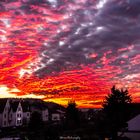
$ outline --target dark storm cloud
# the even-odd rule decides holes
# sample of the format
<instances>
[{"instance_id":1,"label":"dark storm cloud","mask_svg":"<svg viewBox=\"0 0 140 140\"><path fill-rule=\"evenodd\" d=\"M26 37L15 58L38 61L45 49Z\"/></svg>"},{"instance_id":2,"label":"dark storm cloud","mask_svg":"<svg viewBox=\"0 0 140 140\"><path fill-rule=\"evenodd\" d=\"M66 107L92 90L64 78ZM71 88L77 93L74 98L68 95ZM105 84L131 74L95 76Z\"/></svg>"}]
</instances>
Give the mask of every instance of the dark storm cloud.
<instances>
[{"instance_id":1,"label":"dark storm cloud","mask_svg":"<svg viewBox=\"0 0 140 140\"><path fill-rule=\"evenodd\" d=\"M121 1L115 0L110 0L110 2L108 2L107 7L109 8L105 9L104 9L107 14L113 14L119 16L117 15L122 16L135 17L139 15L140 13L140 9L139 4L140 6L140 1L138 0L123 0L125 1L119 0Z\"/></svg>"},{"instance_id":2,"label":"dark storm cloud","mask_svg":"<svg viewBox=\"0 0 140 140\"><path fill-rule=\"evenodd\" d=\"M61 25L70 24L69 31L62 31L55 36L52 40L56 40L48 45L52 46L46 54L50 58L54 60L50 63L47 63L46 57L42 57L42 61L44 61L46 66L45 68L39 70L37 73L49 73L53 71L60 71L71 66L75 66L77 69L82 64L86 65L98 62L95 67L99 65L104 67L103 61L101 60L106 52L110 51L112 52L104 57L109 61L108 65L121 66L125 70L125 74L130 72L126 70L131 64L128 58L132 58L138 54L138 49L134 44L139 40L140 34L140 27L139 22L140 20L139 15L140 11L139 10L139 1L120 1L112 0L108 1L101 9L96 8L97 3L92 4L88 5L90 1L86 0L88 1L83 4L81 4L78 8L74 8L70 10L72 12L72 16L62 23ZM93 53L97 53L97 57L93 59L89 56ZM126 52L119 52L118 49L126 48ZM135 73L136 68L138 70L137 66L133 66L133 70L130 71ZM63 41L65 44L60 45L58 41ZM44 51L47 51L47 47L43 46ZM133 44L134 46L133 48L127 49ZM76 2L74 7L78 6ZM109 60L108 55L111 55ZM125 54L127 57L123 57Z\"/></svg>"},{"instance_id":3,"label":"dark storm cloud","mask_svg":"<svg viewBox=\"0 0 140 140\"><path fill-rule=\"evenodd\" d=\"M122 68L122 76L132 73L137 73L137 71L140 63L135 60L139 54L140 23L140 4L139 0L108 0L104 1L82 0L77 1L49 0L23 0L18 2L13 0L14 1L7 1L7 3L2 3L0 6L1 10L9 8L10 10L15 12L15 16L23 16L25 13L24 19L25 21L37 23L43 23L37 27L33 28L23 28L29 25L23 25L23 27L20 31L16 30L11 32L14 34L19 35L21 40L26 40L25 36L20 34L24 34L27 32L38 32L35 34L27 37L31 39L36 36L36 40L26 42L30 47L35 46L37 41L42 46L40 50L41 63L43 66L36 70L35 73L41 76L54 72L58 72L75 68L77 69L81 67L81 65L92 65L93 63L95 69L99 67L102 68L106 67L119 66ZM61 17L65 16L64 20L58 20L61 15ZM52 31L55 27L57 31L54 34ZM49 38L49 42L45 43L47 38ZM118 75L121 76L120 72ZM10 42L13 43L17 42Z\"/></svg>"}]
</instances>

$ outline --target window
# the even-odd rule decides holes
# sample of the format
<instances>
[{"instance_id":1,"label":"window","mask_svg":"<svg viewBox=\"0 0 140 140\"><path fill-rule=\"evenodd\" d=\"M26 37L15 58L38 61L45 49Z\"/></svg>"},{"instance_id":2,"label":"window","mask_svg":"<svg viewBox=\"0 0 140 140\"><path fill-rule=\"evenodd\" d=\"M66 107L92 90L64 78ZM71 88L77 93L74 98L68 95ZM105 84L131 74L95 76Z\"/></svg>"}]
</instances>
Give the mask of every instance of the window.
<instances>
[{"instance_id":1,"label":"window","mask_svg":"<svg viewBox=\"0 0 140 140\"><path fill-rule=\"evenodd\" d=\"M20 117L21 119L21 113L18 113L17 115L18 119Z\"/></svg>"},{"instance_id":2,"label":"window","mask_svg":"<svg viewBox=\"0 0 140 140\"><path fill-rule=\"evenodd\" d=\"M22 120L17 120L17 124L20 124L20 121Z\"/></svg>"}]
</instances>

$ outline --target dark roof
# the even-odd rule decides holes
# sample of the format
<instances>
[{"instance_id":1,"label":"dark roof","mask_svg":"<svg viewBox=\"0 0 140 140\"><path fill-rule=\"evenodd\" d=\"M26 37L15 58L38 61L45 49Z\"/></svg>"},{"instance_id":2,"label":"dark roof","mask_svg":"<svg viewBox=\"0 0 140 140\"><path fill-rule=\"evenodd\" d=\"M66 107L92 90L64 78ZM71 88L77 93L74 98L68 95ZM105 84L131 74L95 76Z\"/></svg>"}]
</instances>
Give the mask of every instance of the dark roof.
<instances>
[{"instance_id":1,"label":"dark roof","mask_svg":"<svg viewBox=\"0 0 140 140\"><path fill-rule=\"evenodd\" d=\"M48 110L50 114L65 114L66 112L62 110L56 110L50 109Z\"/></svg>"},{"instance_id":2,"label":"dark roof","mask_svg":"<svg viewBox=\"0 0 140 140\"><path fill-rule=\"evenodd\" d=\"M7 98L2 98L4 99L0 99L0 112L1 114L4 110L7 100Z\"/></svg>"},{"instance_id":3,"label":"dark roof","mask_svg":"<svg viewBox=\"0 0 140 140\"><path fill-rule=\"evenodd\" d=\"M16 112L19 104L19 101L13 101L15 102L11 102L10 105L13 112Z\"/></svg>"},{"instance_id":4,"label":"dark roof","mask_svg":"<svg viewBox=\"0 0 140 140\"><path fill-rule=\"evenodd\" d=\"M22 101L21 104L23 112L27 112L30 111L30 105L28 101Z\"/></svg>"},{"instance_id":5,"label":"dark roof","mask_svg":"<svg viewBox=\"0 0 140 140\"><path fill-rule=\"evenodd\" d=\"M33 102L31 105L31 106L40 110L44 110L48 108L47 107L43 102Z\"/></svg>"}]
</instances>

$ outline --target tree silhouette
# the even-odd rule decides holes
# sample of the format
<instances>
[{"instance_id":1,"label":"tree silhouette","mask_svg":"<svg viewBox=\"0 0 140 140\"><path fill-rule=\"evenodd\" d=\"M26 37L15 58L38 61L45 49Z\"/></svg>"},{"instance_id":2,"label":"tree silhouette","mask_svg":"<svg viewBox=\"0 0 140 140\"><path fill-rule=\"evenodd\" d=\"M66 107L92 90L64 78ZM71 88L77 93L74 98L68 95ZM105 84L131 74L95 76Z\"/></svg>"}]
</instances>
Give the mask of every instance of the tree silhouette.
<instances>
[{"instance_id":1,"label":"tree silhouette","mask_svg":"<svg viewBox=\"0 0 140 140\"><path fill-rule=\"evenodd\" d=\"M108 95L105 100L103 104L103 111L105 112L106 116L106 118L107 124L109 128L108 128L113 135L114 138L113 139L115 140L116 138L117 131L122 127L123 127L127 124L125 123L127 119L128 113L129 112L127 107L132 101L131 96L129 94L127 89L123 90L125 89L116 89L116 88L114 85L111 89L111 94Z\"/></svg>"},{"instance_id":2,"label":"tree silhouette","mask_svg":"<svg viewBox=\"0 0 140 140\"><path fill-rule=\"evenodd\" d=\"M113 105L119 105L122 104L120 105L124 104L131 103L132 100L130 95L129 94L127 89L125 90L121 89L121 90L115 88L117 87L113 86L111 89L111 94L109 94L106 98L105 103L104 101L103 106L106 110L106 108L110 108L111 106L111 108L115 106Z\"/></svg>"},{"instance_id":3,"label":"tree silhouette","mask_svg":"<svg viewBox=\"0 0 140 140\"><path fill-rule=\"evenodd\" d=\"M42 120L41 114L40 113L35 111L35 112L32 113L31 116L29 124L29 127L32 129L40 129L41 126L43 121Z\"/></svg>"},{"instance_id":4,"label":"tree silhouette","mask_svg":"<svg viewBox=\"0 0 140 140\"><path fill-rule=\"evenodd\" d=\"M76 109L76 105L75 101L72 100L68 102L68 105L66 109L66 124L67 128L77 128L75 127L79 126L80 120L79 116L79 112L77 108Z\"/></svg>"}]
</instances>

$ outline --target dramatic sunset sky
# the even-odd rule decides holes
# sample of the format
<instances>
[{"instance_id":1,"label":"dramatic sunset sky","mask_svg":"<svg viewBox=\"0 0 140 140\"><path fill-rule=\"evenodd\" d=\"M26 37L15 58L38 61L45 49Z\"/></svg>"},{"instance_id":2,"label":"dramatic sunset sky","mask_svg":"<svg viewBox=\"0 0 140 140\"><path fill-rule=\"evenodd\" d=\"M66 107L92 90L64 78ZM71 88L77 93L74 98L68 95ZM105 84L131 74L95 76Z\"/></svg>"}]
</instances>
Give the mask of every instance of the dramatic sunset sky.
<instances>
[{"instance_id":1,"label":"dramatic sunset sky","mask_svg":"<svg viewBox=\"0 0 140 140\"><path fill-rule=\"evenodd\" d=\"M119 88L123 87L128 89L133 98L133 102L140 102L140 0L0 0L0 97L30 97L43 99L46 101L53 101L62 105L66 105L69 99L74 99L79 107L101 107L101 104L107 94L110 93L110 89L114 84Z\"/></svg>"}]
</instances>

